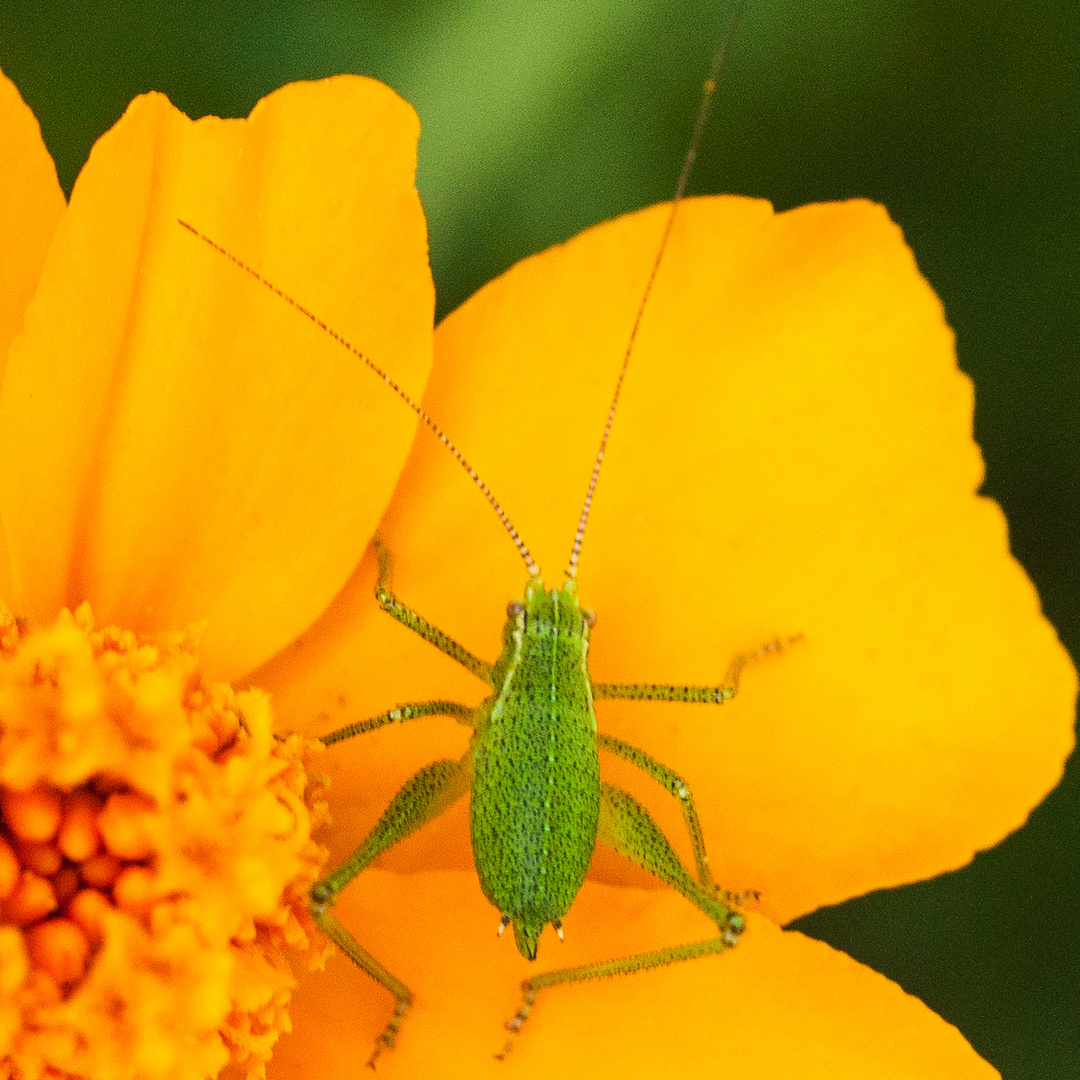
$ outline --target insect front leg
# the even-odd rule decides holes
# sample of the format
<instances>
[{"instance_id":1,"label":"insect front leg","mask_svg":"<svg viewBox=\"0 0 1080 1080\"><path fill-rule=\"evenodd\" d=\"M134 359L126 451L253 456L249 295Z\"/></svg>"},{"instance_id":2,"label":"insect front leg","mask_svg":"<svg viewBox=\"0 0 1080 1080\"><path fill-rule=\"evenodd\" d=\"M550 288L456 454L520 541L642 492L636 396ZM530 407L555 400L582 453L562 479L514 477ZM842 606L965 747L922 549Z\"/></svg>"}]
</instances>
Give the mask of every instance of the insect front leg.
<instances>
[{"instance_id":1,"label":"insect front leg","mask_svg":"<svg viewBox=\"0 0 1080 1080\"><path fill-rule=\"evenodd\" d=\"M800 634L783 641L779 638L774 639L754 651L737 654L730 663L723 682L718 686L701 686L634 683L630 684L592 683L593 699L642 700L721 704L735 697L738 691L741 674L746 665L759 658L781 652L784 647L802 639Z\"/></svg>"},{"instance_id":2,"label":"insect front leg","mask_svg":"<svg viewBox=\"0 0 1080 1080\"><path fill-rule=\"evenodd\" d=\"M491 664L475 655L397 599L392 590L392 555L376 535L373 541L378 559L379 573L375 590L375 597L380 607L387 613L470 671L489 686L493 686Z\"/></svg>"},{"instance_id":3,"label":"insect front leg","mask_svg":"<svg viewBox=\"0 0 1080 1080\"><path fill-rule=\"evenodd\" d=\"M641 971L723 952L736 945L744 926L743 915L715 895L714 891L695 880L685 869L667 838L642 805L624 790L602 782L600 819L598 839L677 890L717 924L719 936L701 941L602 962L544 973L521 983L522 1002L517 1013L506 1025L512 1034L497 1057L502 1058L511 1050L514 1037L529 1015L539 990L567 983Z\"/></svg>"},{"instance_id":4,"label":"insect front leg","mask_svg":"<svg viewBox=\"0 0 1080 1080\"><path fill-rule=\"evenodd\" d=\"M394 1014L377 1041L368 1065L373 1067L383 1048L393 1048L400 1024L412 1001L412 992L365 950L329 910L340 891L379 855L445 811L468 790L471 778L471 756L467 753L460 761L440 760L419 770L403 785L360 847L342 863L314 885L309 894L309 908L316 924L357 966L394 995L396 1002Z\"/></svg>"}]
</instances>

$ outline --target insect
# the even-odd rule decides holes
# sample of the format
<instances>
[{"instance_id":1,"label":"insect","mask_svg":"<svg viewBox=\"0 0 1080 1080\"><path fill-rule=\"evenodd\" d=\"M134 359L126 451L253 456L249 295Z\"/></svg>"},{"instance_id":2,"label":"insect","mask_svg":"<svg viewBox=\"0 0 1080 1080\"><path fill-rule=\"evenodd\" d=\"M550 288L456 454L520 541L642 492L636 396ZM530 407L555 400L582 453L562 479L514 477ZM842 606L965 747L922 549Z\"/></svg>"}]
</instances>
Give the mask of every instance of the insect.
<instances>
[{"instance_id":1,"label":"insect","mask_svg":"<svg viewBox=\"0 0 1080 1080\"><path fill-rule=\"evenodd\" d=\"M508 604L500 654L493 664L472 653L399 599L391 586L392 553L376 538L379 570L374 597L383 611L467 669L488 687L488 695L476 708L445 699L409 702L322 736L328 745L396 723L434 716L449 716L473 730L467 750L458 760L439 760L420 769L398 791L360 847L310 889L310 910L319 927L360 968L395 996L396 1007L367 1064L374 1066L382 1051L393 1047L413 997L411 990L364 948L331 912L336 896L374 860L469 794L472 851L481 889L499 913L498 934L510 927L520 955L535 961L541 932L550 924L562 938L562 922L581 887L597 841L606 844L682 894L715 924L716 935L704 940L538 975L524 981L520 1007L506 1025L511 1035L498 1056L505 1057L541 991L564 983L638 971L723 952L737 944L745 925L739 900L714 882L692 793L683 778L640 748L597 731L594 701L612 699L722 704L737 695L742 670L752 660L781 650L779 639L734 657L720 685L593 682L587 664L594 614L579 601L576 577L587 523L634 342L703 131L725 46L714 57L691 143L661 243L628 340L574 537L564 584L549 589L525 543L490 490L436 422L367 357L349 345L414 410L463 467L494 509L522 558L529 576L523 598ZM693 851L695 872L690 873L644 806L626 791L600 780L600 752L620 758L642 771L678 801ZM307 317L327 329L315 316L285 296Z\"/></svg>"}]
</instances>

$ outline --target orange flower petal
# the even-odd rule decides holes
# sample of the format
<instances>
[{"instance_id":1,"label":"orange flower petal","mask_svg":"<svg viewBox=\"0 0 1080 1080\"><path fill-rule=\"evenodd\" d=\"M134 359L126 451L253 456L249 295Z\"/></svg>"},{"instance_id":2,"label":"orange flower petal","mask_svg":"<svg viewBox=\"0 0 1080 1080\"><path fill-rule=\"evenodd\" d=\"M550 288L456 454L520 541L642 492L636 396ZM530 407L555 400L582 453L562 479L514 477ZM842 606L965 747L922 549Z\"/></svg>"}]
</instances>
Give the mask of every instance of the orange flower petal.
<instances>
[{"instance_id":1,"label":"orange flower petal","mask_svg":"<svg viewBox=\"0 0 1080 1080\"><path fill-rule=\"evenodd\" d=\"M414 391L423 385L431 358L433 290L427 265L425 224L413 184L417 117L386 87L365 79L345 78L287 87L262 101L247 121L187 120L158 94L136 99L117 126L97 143L77 183L28 315L26 336L14 345L0 403L0 509L8 529L16 607L44 621L60 606L89 599L103 619L144 631L209 620L201 652L215 678L241 675L291 639L325 607L353 569L384 507L413 434L413 418L357 361L292 309L176 223L187 220L321 316Z\"/></svg>"},{"instance_id":2,"label":"orange flower petal","mask_svg":"<svg viewBox=\"0 0 1080 1080\"><path fill-rule=\"evenodd\" d=\"M644 973L542 990L507 1062L492 1059L507 1037L501 1026L518 1008L520 979L546 970L704 938L711 925L675 894L586 884L566 924L564 945L549 931L542 941L537 965L521 959L508 937L496 938L497 917L467 874L451 872L404 875L375 870L349 888L335 909L368 948L415 992L415 1003L403 1022L397 1047L379 1058L379 1075L425 1077L547 1075L554 1069L577 1076L713 1076L784 1077L866 1080L993 1078L998 1073L978 1057L957 1030L889 980L819 942L780 930L759 916L750 916L747 934L733 952ZM337 955L322 974L307 976L294 998L293 1035L282 1037L268 1070L270 1077L353 1075L366 1060L393 1007L392 996Z\"/></svg>"},{"instance_id":3,"label":"orange flower petal","mask_svg":"<svg viewBox=\"0 0 1080 1080\"><path fill-rule=\"evenodd\" d=\"M0 377L3 370L11 340L21 330L26 306L37 285L43 263L56 227L66 205L53 162L42 139L38 122L12 82L0 71L0 249L4 254L0 262Z\"/></svg>"},{"instance_id":4,"label":"orange flower petal","mask_svg":"<svg viewBox=\"0 0 1080 1080\"><path fill-rule=\"evenodd\" d=\"M21 330L26 305L37 284L48 247L66 203L56 175L55 167L42 139L37 121L11 81L0 71L0 252L4 253L0 261L0 375L2 379L11 340ZM0 598L11 598L10 566L2 519L0 519Z\"/></svg>"},{"instance_id":5,"label":"orange flower petal","mask_svg":"<svg viewBox=\"0 0 1080 1080\"><path fill-rule=\"evenodd\" d=\"M972 387L958 370L940 306L883 209L858 201L775 214L766 203L719 197L684 204L639 336L585 543L579 579L583 602L597 611L591 668L597 680L716 683L732 655L781 635L804 635L801 643L746 670L739 699L724 708L601 701L600 727L639 745L685 776L695 794L718 878L731 889L761 889L763 909L779 923L832 901L956 867L1015 827L1058 778L1071 741L1075 674L1020 567L1009 557L1004 519L994 502L975 496L983 472L972 434ZM513 268L442 324L426 404L496 492L554 585L567 554L616 372L663 224L662 207L596 228ZM419 437L382 530L396 560L395 586L400 598L474 651L494 660L506 601L520 595L525 575L512 545L448 454L430 438ZM405 701L445 696L478 701L484 689L444 656L375 609L370 558L312 632L260 676L288 721L321 732ZM336 800L334 845L339 855L355 845L411 770L439 756L460 756L467 737L453 722L436 719L366 736L327 754ZM463 804L385 857L386 866L414 869L471 865ZM608 773L647 801L685 854L684 830L673 800L619 762ZM608 881L642 881L619 860L601 854L593 868Z\"/></svg>"}]
</instances>

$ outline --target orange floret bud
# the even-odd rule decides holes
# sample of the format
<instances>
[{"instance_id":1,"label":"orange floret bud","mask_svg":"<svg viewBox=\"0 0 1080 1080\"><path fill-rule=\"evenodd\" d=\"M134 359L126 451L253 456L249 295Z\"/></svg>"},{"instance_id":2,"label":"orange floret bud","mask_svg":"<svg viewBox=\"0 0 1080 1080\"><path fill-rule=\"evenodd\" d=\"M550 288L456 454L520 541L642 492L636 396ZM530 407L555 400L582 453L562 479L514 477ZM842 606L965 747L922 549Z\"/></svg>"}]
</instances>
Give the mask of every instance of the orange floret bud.
<instances>
[{"instance_id":1,"label":"orange floret bud","mask_svg":"<svg viewBox=\"0 0 1080 1080\"><path fill-rule=\"evenodd\" d=\"M124 870L113 885L112 893L114 902L119 908L136 913L146 912L152 905L159 894L155 873L142 866L131 866Z\"/></svg>"},{"instance_id":2,"label":"orange floret bud","mask_svg":"<svg viewBox=\"0 0 1080 1080\"><path fill-rule=\"evenodd\" d=\"M3 795L3 816L5 825L17 839L28 841L48 841L55 835L61 819L61 801L58 793L40 785L28 791L6 790Z\"/></svg>"},{"instance_id":3,"label":"orange floret bud","mask_svg":"<svg viewBox=\"0 0 1080 1080\"><path fill-rule=\"evenodd\" d=\"M30 971L29 977L24 987L25 996L36 1003L39 1008L46 1008L59 1004L63 997L61 989L56 980L48 972L35 968Z\"/></svg>"},{"instance_id":4,"label":"orange floret bud","mask_svg":"<svg viewBox=\"0 0 1080 1080\"><path fill-rule=\"evenodd\" d=\"M97 827L108 851L121 859L138 860L146 858L154 849L148 833L148 818L153 809L153 803L140 795L128 792L119 792L111 795L97 820Z\"/></svg>"},{"instance_id":5,"label":"orange floret bud","mask_svg":"<svg viewBox=\"0 0 1080 1080\"><path fill-rule=\"evenodd\" d=\"M11 846L0 836L0 900L4 899L9 896L14 889L18 881L20 870L18 860Z\"/></svg>"},{"instance_id":6,"label":"orange floret bud","mask_svg":"<svg viewBox=\"0 0 1080 1080\"><path fill-rule=\"evenodd\" d=\"M89 943L85 934L78 924L66 918L56 918L38 924L26 935L29 954L34 967L48 974L60 985L68 985L82 978L85 971L89 950Z\"/></svg>"},{"instance_id":7,"label":"orange floret bud","mask_svg":"<svg viewBox=\"0 0 1080 1080\"><path fill-rule=\"evenodd\" d=\"M186 639L143 640L119 629L95 630L85 605L75 616L65 612L51 628L28 631L8 619L0 653L0 796L4 812L0 848L0 1076L178 1080L202 1080L231 1065L235 1076L260 1077L278 1034L289 1029L288 1007L294 982L287 953L315 965L325 956L326 944L310 930L306 893L318 875L326 852L311 839L312 824L325 818L325 806L306 777L305 761L322 747L297 737L274 738L267 695L205 682Z\"/></svg>"},{"instance_id":8,"label":"orange floret bud","mask_svg":"<svg viewBox=\"0 0 1080 1080\"><path fill-rule=\"evenodd\" d=\"M123 867L121 860L116 856L107 852L100 852L80 864L81 879L88 885L94 888L105 889L110 888L121 872Z\"/></svg>"},{"instance_id":9,"label":"orange floret bud","mask_svg":"<svg viewBox=\"0 0 1080 1080\"><path fill-rule=\"evenodd\" d=\"M23 867L31 870L43 877L50 878L59 871L63 863L63 857L58 848L50 843L29 843L25 842L18 845L18 856Z\"/></svg>"},{"instance_id":10,"label":"orange floret bud","mask_svg":"<svg viewBox=\"0 0 1080 1080\"><path fill-rule=\"evenodd\" d=\"M63 909L78 892L81 886L79 872L74 866L64 865L51 878L58 906Z\"/></svg>"},{"instance_id":11,"label":"orange floret bud","mask_svg":"<svg viewBox=\"0 0 1080 1080\"><path fill-rule=\"evenodd\" d=\"M108 897L103 893L94 889L81 889L69 902L66 909L67 915L79 925L90 942L95 947L102 939L104 932L105 913L114 907Z\"/></svg>"},{"instance_id":12,"label":"orange floret bud","mask_svg":"<svg viewBox=\"0 0 1080 1080\"><path fill-rule=\"evenodd\" d=\"M100 811L100 802L87 792L75 792L65 800L62 818L57 837L57 845L65 857L74 862L80 862L87 859L97 851L100 841L97 823L97 817Z\"/></svg>"},{"instance_id":13,"label":"orange floret bud","mask_svg":"<svg viewBox=\"0 0 1080 1080\"><path fill-rule=\"evenodd\" d=\"M19 926L29 926L56 910L57 904L54 888L49 880L29 871L25 871L13 891L4 904L4 921Z\"/></svg>"}]
</instances>

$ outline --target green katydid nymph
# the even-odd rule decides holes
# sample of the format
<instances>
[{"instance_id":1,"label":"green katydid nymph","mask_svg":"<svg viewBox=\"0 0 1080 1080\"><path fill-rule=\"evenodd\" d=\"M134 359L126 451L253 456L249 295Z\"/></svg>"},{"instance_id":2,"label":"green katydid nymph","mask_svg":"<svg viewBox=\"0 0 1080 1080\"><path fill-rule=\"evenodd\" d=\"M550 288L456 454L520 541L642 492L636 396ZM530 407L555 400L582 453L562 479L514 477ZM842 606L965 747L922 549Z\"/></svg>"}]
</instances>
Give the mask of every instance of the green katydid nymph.
<instances>
[{"instance_id":1,"label":"green katydid nymph","mask_svg":"<svg viewBox=\"0 0 1080 1080\"><path fill-rule=\"evenodd\" d=\"M439 760L420 769L398 791L360 847L310 889L310 910L318 926L352 961L393 995L397 1005L368 1062L372 1066L383 1050L392 1047L414 996L408 987L371 955L331 913L337 895L377 858L469 794L472 854L481 889L498 912L497 933L510 927L519 952L535 961L541 932L550 924L562 938L562 923L582 885L598 840L681 893L716 925L716 935L700 941L541 974L523 982L521 1006L506 1025L511 1034L498 1056L506 1056L539 991L564 983L638 971L719 953L736 945L745 926L738 899L714 882L693 797L685 779L641 749L598 731L593 702L604 699L722 704L735 696L743 668L750 660L781 650L780 639L734 657L718 686L596 682L589 676L589 643L596 616L579 602L576 577L586 526L634 343L705 125L724 49L720 47L707 80L694 133L665 228L626 346L573 542L564 584L548 589L527 546L490 490L435 421L377 365L309 312L191 226L186 226L273 290L357 355L404 400L459 462L494 509L525 563L528 579L523 598L509 602L499 657L491 663L473 654L400 600L391 588L392 553L376 538L379 572L374 595L382 610L469 670L488 687L488 696L475 708L446 699L405 703L321 737L328 745L396 723L445 715L473 729L468 748L460 760ZM686 869L664 833L634 796L600 779L600 751L634 765L677 799L694 853L694 873Z\"/></svg>"}]
</instances>

